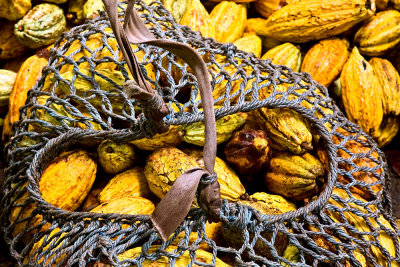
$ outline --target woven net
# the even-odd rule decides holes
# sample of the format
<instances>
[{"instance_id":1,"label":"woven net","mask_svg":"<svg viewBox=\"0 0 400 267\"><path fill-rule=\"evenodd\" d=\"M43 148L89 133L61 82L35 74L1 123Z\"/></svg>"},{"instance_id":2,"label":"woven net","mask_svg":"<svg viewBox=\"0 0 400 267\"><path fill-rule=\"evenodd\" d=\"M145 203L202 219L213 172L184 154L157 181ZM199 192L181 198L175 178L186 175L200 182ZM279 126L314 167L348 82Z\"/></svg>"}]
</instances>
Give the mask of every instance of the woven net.
<instances>
[{"instance_id":1,"label":"woven net","mask_svg":"<svg viewBox=\"0 0 400 267\"><path fill-rule=\"evenodd\" d=\"M148 4L137 2L136 7L151 32L158 38L165 38L189 44L203 56L209 69L215 102L215 113L217 118L238 112L247 112L261 107L293 109L309 121L320 139L329 172L326 178L326 186L319 196L295 211L276 215L263 215L251 207L224 200L221 212L222 228L232 239L219 246L205 234L206 214L200 209L193 209L172 237L165 244L152 226L149 216L71 212L57 208L43 200L38 185L43 170L59 153L78 147L93 148L105 139L125 141L154 136L155 130L142 114L140 105L133 99L127 98L122 86L130 76L105 14L62 35L51 51L49 63L21 111L21 119L14 127L14 136L6 148L9 166L4 190L2 222L11 253L21 264L36 266L83 266L99 261L118 266L142 265L146 259L160 259L175 266L223 266L221 259L230 265L279 266L314 266L327 264L342 266L399 266L399 232L392 216L385 159L374 141L357 126L346 119L329 97L326 88L318 84L306 73L296 73L287 67L274 65L268 60L261 60L250 54L237 50L233 44L220 44L176 23L159 2ZM167 51L149 45L140 45L134 50L146 79L170 106L172 112L164 119L168 125L178 125L202 120L201 102L196 80L188 66ZM207 262L198 247L206 245L211 257ZM141 248L127 257L118 256L134 247ZM189 239L191 232L198 232L197 240ZM121 17L126 3L120 1Z\"/></svg>"}]
</instances>

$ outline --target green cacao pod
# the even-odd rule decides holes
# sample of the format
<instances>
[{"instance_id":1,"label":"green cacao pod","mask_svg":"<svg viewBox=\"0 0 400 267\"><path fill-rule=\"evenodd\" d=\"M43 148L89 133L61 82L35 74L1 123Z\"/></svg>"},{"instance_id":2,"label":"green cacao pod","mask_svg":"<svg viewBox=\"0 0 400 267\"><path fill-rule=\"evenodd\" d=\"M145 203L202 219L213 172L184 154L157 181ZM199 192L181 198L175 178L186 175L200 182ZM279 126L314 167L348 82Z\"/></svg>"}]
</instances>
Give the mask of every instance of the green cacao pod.
<instances>
[{"instance_id":1,"label":"green cacao pod","mask_svg":"<svg viewBox=\"0 0 400 267\"><path fill-rule=\"evenodd\" d=\"M116 174L126 170L133 167L134 164L137 159L137 153L134 146L128 143L117 143L113 141L109 140L104 140L99 146L97 150L100 164L101 164L105 172L109 174Z\"/></svg>"},{"instance_id":2,"label":"green cacao pod","mask_svg":"<svg viewBox=\"0 0 400 267\"><path fill-rule=\"evenodd\" d=\"M66 19L61 8L53 4L44 3L35 6L19 21L15 25L14 32L19 42L33 49L52 44L66 29Z\"/></svg>"}]
</instances>

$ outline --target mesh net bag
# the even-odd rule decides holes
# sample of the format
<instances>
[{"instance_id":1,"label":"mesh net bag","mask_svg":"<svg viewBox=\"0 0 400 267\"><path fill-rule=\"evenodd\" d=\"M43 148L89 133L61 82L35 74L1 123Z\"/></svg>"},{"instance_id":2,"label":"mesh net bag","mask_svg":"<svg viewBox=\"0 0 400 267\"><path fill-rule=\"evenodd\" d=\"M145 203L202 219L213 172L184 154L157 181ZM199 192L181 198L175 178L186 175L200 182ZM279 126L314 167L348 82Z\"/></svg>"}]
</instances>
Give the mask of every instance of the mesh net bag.
<instances>
[{"instance_id":1,"label":"mesh net bag","mask_svg":"<svg viewBox=\"0 0 400 267\"><path fill-rule=\"evenodd\" d=\"M318 84L306 73L296 73L287 67L274 65L268 60L261 60L250 54L238 50L231 44L220 44L176 23L162 4L156 1L148 5L139 0L135 5L146 25L155 37L185 43L194 48L204 59L209 71L217 119L238 112L247 112L263 108L287 108L297 112L310 122L322 147L319 152L328 170L324 188L318 196L295 210L279 214L264 214L252 207L223 199L221 210L221 228L226 238L222 245L206 234L206 213L200 208L192 209L173 235L165 243L154 228L148 215L126 215L68 211L55 207L44 200L39 190L39 181L44 169L62 152L83 147L90 149L97 146L102 140L129 141L154 136L157 128L143 115L143 106L124 92L123 85L132 75L126 66L105 14L62 35L51 51L49 63L21 111L21 118L14 128L14 136L6 148L8 161L7 178L4 188L2 223L11 252L20 265L45 266L84 266L99 262L119 266L146 266L150 260L158 260L155 266L193 266L320 266L324 265L351 266L399 266L399 233L392 215L388 175L385 159L375 142L356 125L347 120L328 95L326 88ZM170 111L163 121L172 127L203 120L202 104L196 79L188 65L166 50L150 45L139 45L133 47L145 78L169 106ZM124 15L126 2L119 2L120 16Z\"/></svg>"}]
</instances>

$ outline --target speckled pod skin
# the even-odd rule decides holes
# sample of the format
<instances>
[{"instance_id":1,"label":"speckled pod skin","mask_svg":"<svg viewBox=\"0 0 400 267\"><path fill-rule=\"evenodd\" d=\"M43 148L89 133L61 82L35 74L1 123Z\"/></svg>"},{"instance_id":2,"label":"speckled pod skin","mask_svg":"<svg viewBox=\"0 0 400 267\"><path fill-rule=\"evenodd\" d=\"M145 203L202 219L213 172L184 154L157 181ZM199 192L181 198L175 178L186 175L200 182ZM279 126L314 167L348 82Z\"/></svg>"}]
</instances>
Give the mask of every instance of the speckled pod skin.
<instances>
[{"instance_id":1,"label":"speckled pod skin","mask_svg":"<svg viewBox=\"0 0 400 267\"><path fill-rule=\"evenodd\" d=\"M66 29L66 19L61 8L53 4L43 3L34 7L19 21L15 25L14 32L19 42L33 49L52 44Z\"/></svg>"},{"instance_id":2,"label":"speckled pod skin","mask_svg":"<svg viewBox=\"0 0 400 267\"><path fill-rule=\"evenodd\" d=\"M135 162L137 159L137 152L135 148L132 144L126 143L117 143L110 140L105 140L98 146L97 150L99 161L105 172L109 174L116 174L126 170L133 167Z\"/></svg>"},{"instance_id":3,"label":"speckled pod skin","mask_svg":"<svg viewBox=\"0 0 400 267\"><path fill-rule=\"evenodd\" d=\"M388 10L377 13L375 17L372 18L370 22L369 22L358 30L354 37L354 41L359 45L359 49L360 53L365 55L372 56L378 56L383 55L389 50L395 47L400 41L400 12L395 10Z\"/></svg>"}]
</instances>

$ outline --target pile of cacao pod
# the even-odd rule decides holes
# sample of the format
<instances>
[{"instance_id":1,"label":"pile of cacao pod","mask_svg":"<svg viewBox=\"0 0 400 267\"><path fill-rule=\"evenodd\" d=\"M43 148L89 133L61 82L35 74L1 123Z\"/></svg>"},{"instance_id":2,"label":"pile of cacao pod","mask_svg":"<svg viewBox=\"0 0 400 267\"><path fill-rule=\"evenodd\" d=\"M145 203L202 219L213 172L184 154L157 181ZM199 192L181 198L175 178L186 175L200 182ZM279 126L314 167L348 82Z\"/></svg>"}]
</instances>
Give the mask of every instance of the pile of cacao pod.
<instances>
[{"instance_id":1,"label":"pile of cacao pod","mask_svg":"<svg viewBox=\"0 0 400 267\"><path fill-rule=\"evenodd\" d=\"M149 216L179 175L191 167L202 166L202 148L205 140L200 97L191 69L181 60L165 51L146 45L133 46L146 78L170 107L169 130L162 134L155 134L144 118L140 105L122 92L122 85L131 77L104 14L75 28L56 41L53 48L44 48L26 60L17 73L9 102L9 111L3 131L3 141L11 138L7 146L9 167L5 190L3 218L11 251L18 254L18 262L31 265L66 266L91 263L166 266L171 263L177 266L200 263L216 266L252 264L294 266L298 264L336 263L348 266L399 265L399 234L390 210L385 162L370 135L382 146L390 142L398 131L398 74L390 62L375 57L368 62L360 55L374 49L353 48L349 53L350 42L345 40L374 21L364 1L280 1L275 10L269 11L265 0L243 5L226 1L216 4L202 2L213 11L209 14L200 1L163 1L176 21L155 1L139 2L136 6L155 36L185 42L197 49L207 64L213 89L217 122L218 156L215 167L224 200L221 223L209 224L195 201L190 215L165 244L150 225ZM359 124L362 128L346 120L321 85L341 88L344 108L349 119ZM252 8L264 16L269 18L246 18ZM383 108L374 112L367 110L378 106ZM385 44L384 53L393 47ZM313 75L294 73L301 70ZM343 34L339 37L311 42ZM123 129L129 129L129 139ZM332 82L340 75L340 82ZM176 22L191 27L180 27Z\"/></svg>"}]
</instances>

